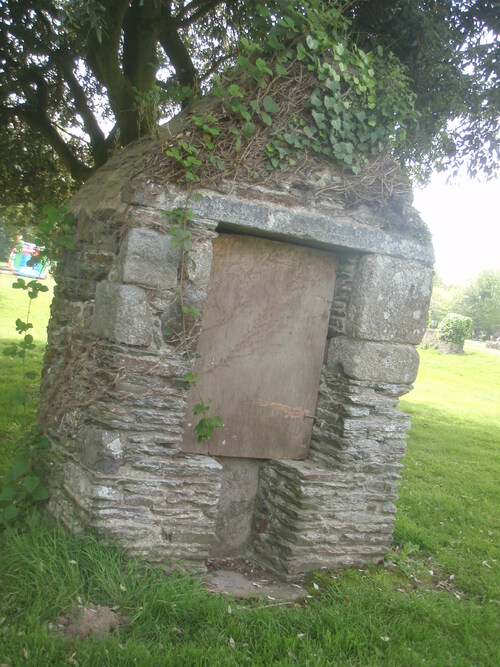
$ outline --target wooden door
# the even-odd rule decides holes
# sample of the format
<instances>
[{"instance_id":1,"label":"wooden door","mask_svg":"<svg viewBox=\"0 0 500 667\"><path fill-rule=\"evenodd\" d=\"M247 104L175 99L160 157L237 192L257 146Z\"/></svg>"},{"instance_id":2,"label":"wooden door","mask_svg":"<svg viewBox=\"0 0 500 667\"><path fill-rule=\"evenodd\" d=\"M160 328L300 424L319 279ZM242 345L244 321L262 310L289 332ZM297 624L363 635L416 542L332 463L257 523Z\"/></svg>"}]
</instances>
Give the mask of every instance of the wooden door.
<instances>
[{"instance_id":1,"label":"wooden door","mask_svg":"<svg viewBox=\"0 0 500 667\"><path fill-rule=\"evenodd\" d=\"M214 241L214 256L197 351L199 355L195 368L202 398L211 403L211 415L220 415L225 427L216 430L209 442L198 443L193 429L199 418L193 415L193 406L200 401L195 389L189 394L183 450L187 452L236 457L301 459L307 457L325 348L331 302L333 295L337 263L335 256L329 252L251 237L222 234Z\"/></svg>"}]
</instances>

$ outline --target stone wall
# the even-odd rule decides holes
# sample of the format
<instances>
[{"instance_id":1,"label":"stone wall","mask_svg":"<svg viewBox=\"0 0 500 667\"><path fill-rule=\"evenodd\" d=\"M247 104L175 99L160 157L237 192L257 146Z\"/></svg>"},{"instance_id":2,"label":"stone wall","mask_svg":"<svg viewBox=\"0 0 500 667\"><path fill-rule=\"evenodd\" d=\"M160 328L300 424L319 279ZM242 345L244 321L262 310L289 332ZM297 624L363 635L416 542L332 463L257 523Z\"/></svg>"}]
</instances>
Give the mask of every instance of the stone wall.
<instances>
[{"instance_id":1,"label":"stone wall","mask_svg":"<svg viewBox=\"0 0 500 667\"><path fill-rule=\"evenodd\" d=\"M179 330L179 251L172 247L167 212L185 203L185 191L159 184L143 168L148 145L144 143L117 154L75 197L70 207L76 222L76 246L59 264L43 375L40 417L53 444L45 466L51 494L49 510L75 531L91 526L140 557L191 570L203 569L206 557L251 552L256 560L287 578L319 566L334 567L380 559L391 542L394 519L394 505L409 418L397 410L398 397L410 389L419 365L415 347L424 332L431 286L432 249L426 242L386 229L383 217L363 206L349 212L342 203L315 192L313 183L286 182L272 187L221 184L221 191L203 191L201 201L192 202L193 259L186 283L185 302L203 310L212 261L212 240L218 231L232 231L329 250L338 255L339 265L309 457L306 461L231 461L181 452L187 393L178 384L190 367L175 332ZM189 344L195 350L199 326L193 321ZM326 168L322 179L339 178Z\"/></svg>"},{"instance_id":2,"label":"stone wall","mask_svg":"<svg viewBox=\"0 0 500 667\"><path fill-rule=\"evenodd\" d=\"M308 461L284 461L263 463L254 521L254 548L258 562L289 579L308 570L374 562L381 559L392 542L396 493L400 481L400 461L404 455L406 434L411 418L397 409L398 398L410 390L418 369L418 356L414 346L424 333L427 314L425 305L430 298L432 271L418 263L376 255L347 254L342 257L332 308L331 324Z\"/></svg>"}]
</instances>

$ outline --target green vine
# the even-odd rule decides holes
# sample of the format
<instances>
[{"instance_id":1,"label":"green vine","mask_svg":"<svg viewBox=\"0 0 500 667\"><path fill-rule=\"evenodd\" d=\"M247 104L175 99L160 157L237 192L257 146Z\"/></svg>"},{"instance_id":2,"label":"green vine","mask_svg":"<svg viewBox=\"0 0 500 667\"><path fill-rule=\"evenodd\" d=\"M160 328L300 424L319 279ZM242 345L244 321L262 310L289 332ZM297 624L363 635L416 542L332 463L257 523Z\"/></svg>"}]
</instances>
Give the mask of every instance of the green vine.
<instances>
[{"instance_id":1,"label":"green vine","mask_svg":"<svg viewBox=\"0 0 500 667\"><path fill-rule=\"evenodd\" d=\"M368 160L395 147L405 139L408 125L416 124L418 115L414 108L414 100L404 68L396 58L379 47L373 52L365 53L349 40L349 22L342 12L341 3L312 1L301 3L299 10L293 2L281 2L281 15L258 5L256 20L266 22L269 33L266 42L260 45L241 37L235 68L221 76L216 76L205 104L207 111L203 114L191 112L181 131L167 142L160 167L169 178L205 184L222 179L247 178L252 180L269 178L276 171L305 168L312 155L321 155L357 175Z\"/></svg>"},{"instance_id":2,"label":"green vine","mask_svg":"<svg viewBox=\"0 0 500 667\"><path fill-rule=\"evenodd\" d=\"M46 449L51 445L41 426L35 426L24 434L16 443L17 452L12 465L0 481L0 527L21 522L37 503L48 498L48 492L41 477L34 468L35 452ZM36 244L42 249L35 258L29 262L43 263L57 258L61 248L74 248L72 218L68 215L66 207L56 208L50 205L44 208L46 218L40 222ZM46 292L50 289L36 279L27 281L19 277L12 285L13 289L26 291L28 298L28 307L24 319L17 318L15 323L17 332L23 337L21 341L9 344L2 351L5 356L21 358L22 364L23 402L25 407L29 396L27 380L36 379L36 373L26 370L26 354L36 347L32 333L33 325L30 321L32 302L42 293Z\"/></svg>"},{"instance_id":3,"label":"green vine","mask_svg":"<svg viewBox=\"0 0 500 667\"><path fill-rule=\"evenodd\" d=\"M209 441L216 429L223 426L222 419L218 416L210 416L210 401L206 401L202 395L197 381L198 375L195 371L194 364L195 356L190 352L187 318L199 319L200 313L197 309L185 302L185 287L186 267L189 262L196 269L195 261L189 255L192 248L192 233L188 228L188 222L192 220L194 216L189 207L190 200L195 200L198 196L190 186L184 207L165 212L175 224L169 227L172 247L181 249L180 272L180 278L178 290L181 316L181 330L180 334L184 355L188 361L190 368L189 372L177 384L178 389L193 389L197 394L199 401L194 406L193 411L195 416L201 416L194 428L198 442ZM195 170L198 165L193 160L193 155L186 149L187 158L179 154L177 158L192 175L191 180L197 180ZM166 330L163 334L172 334L171 330Z\"/></svg>"}]
</instances>

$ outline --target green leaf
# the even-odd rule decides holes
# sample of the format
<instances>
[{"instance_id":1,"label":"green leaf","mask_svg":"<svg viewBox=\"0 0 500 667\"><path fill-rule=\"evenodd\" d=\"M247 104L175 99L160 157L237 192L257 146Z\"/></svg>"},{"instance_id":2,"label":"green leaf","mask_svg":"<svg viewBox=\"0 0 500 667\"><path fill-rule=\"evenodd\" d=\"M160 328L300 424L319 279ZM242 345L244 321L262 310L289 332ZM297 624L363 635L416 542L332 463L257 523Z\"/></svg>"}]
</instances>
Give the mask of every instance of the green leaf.
<instances>
[{"instance_id":1,"label":"green leaf","mask_svg":"<svg viewBox=\"0 0 500 667\"><path fill-rule=\"evenodd\" d=\"M266 62L261 58L257 58L256 63L257 68L261 74L267 74L271 75L273 74L272 70L268 67Z\"/></svg>"},{"instance_id":2,"label":"green leaf","mask_svg":"<svg viewBox=\"0 0 500 667\"><path fill-rule=\"evenodd\" d=\"M32 324L28 322L24 322L19 318L17 318L15 323L17 332L20 333L24 332L32 328L33 328L33 324Z\"/></svg>"},{"instance_id":3,"label":"green leaf","mask_svg":"<svg viewBox=\"0 0 500 667\"><path fill-rule=\"evenodd\" d=\"M268 95L266 95L263 100L263 106L266 112L270 114L278 113L280 109L278 104Z\"/></svg>"},{"instance_id":4,"label":"green leaf","mask_svg":"<svg viewBox=\"0 0 500 667\"><path fill-rule=\"evenodd\" d=\"M244 95L241 91L239 85L235 84L231 84L229 87L229 91L230 95L234 97L242 98L245 96Z\"/></svg>"},{"instance_id":5,"label":"green leaf","mask_svg":"<svg viewBox=\"0 0 500 667\"><path fill-rule=\"evenodd\" d=\"M261 112L261 117L264 123L270 127L271 125L272 127L272 119L270 115L264 111Z\"/></svg>"},{"instance_id":6,"label":"green leaf","mask_svg":"<svg viewBox=\"0 0 500 667\"><path fill-rule=\"evenodd\" d=\"M302 61L307 55L307 53L302 43L300 41L297 45L296 49L297 53L297 60Z\"/></svg>"},{"instance_id":7,"label":"green leaf","mask_svg":"<svg viewBox=\"0 0 500 667\"><path fill-rule=\"evenodd\" d=\"M32 476L27 476L24 480L23 487L28 493L32 494L35 490L40 485L42 481L39 476L34 475Z\"/></svg>"},{"instance_id":8,"label":"green leaf","mask_svg":"<svg viewBox=\"0 0 500 667\"><path fill-rule=\"evenodd\" d=\"M11 468L7 472L5 476L5 480L12 481L20 478L25 475L29 468L29 457L27 452L23 452L22 454L18 454Z\"/></svg>"},{"instance_id":9,"label":"green leaf","mask_svg":"<svg viewBox=\"0 0 500 667\"><path fill-rule=\"evenodd\" d=\"M0 501L9 501L14 499L17 493L17 486L14 484L5 484L2 488L0 492Z\"/></svg>"},{"instance_id":10,"label":"green leaf","mask_svg":"<svg viewBox=\"0 0 500 667\"><path fill-rule=\"evenodd\" d=\"M255 134L256 128L255 124L252 122L248 122L243 126L242 131L243 135L246 139L250 138Z\"/></svg>"},{"instance_id":11,"label":"green leaf","mask_svg":"<svg viewBox=\"0 0 500 667\"><path fill-rule=\"evenodd\" d=\"M320 126L324 124L325 118L326 118L324 113L320 112L312 111L312 115L314 119L318 126Z\"/></svg>"},{"instance_id":12,"label":"green leaf","mask_svg":"<svg viewBox=\"0 0 500 667\"><path fill-rule=\"evenodd\" d=\"M36 502L41 502L39 501L47 500L49 497L49 493L45 486L42 484L37 487L37 488L32 495L32 500Z\"/></svg>"},{"instance_id":13,"label":"green leaf","mask_svg":"<svg viewBox=\"0 0 500 667\"><path fill-rule=\"evenodd\" d=\"M282 64L278 63L277 63L275 67L276 73L277 75L282 76L286 75L287 74L287 70Z\"/></svg>"},{"instance_id":14,"label":"green leaf","mask_svg":"<svg viewBox=\"0 0 500 667\"><path fill-rule=\"evenodd\" d=\"M249 60L246 56L240 55L237 58L236 63L238 66L244 69L248 69L250 66L250 62Z\"/></svg>"},{"instance_id":15,"label":"green leaf","mask_svg":"<svg viewBox=\"0 0 500 667\"><path fill-rule=\"evenodd\" d=\"M324 99L324 104L327 110L335 109L336 105L337 107L337 102L336 98L329 96L325 96Z\"/></svg>"},{"instance_id":16,"label":"green leaf","mask_svg":"<svg viewBox=\"0 0 500 667\"><path fill-rule=\"evenodd\" d=\"M311 50L315 50L318 48L319 44L318 40L313 37L309 34L306 38L306 42L308 46Z\"/></svg>"},{"instance_id":17,"label":"green leaf","mask_svg":"<svg viewBox=\"0 0 500 667\"><path fill-rule=\"evenodd\" d=\"M183 313L187 315L191 316L195 318L199 318L200 314L199 310L192 306L188 306L184 305L182 309Z\"/></svg>"},{"instance_id":18,"label":"green leaf","mask_svg":"<svg viewBox=\"0 0 500 667\"><path fill-rule=\"evenodd\" d=\"M7 523L11 522L19 516L21 512L19 508L12 504L8 504L4 509L0 511L0 521Z\"/></svg>"}]
</instances>

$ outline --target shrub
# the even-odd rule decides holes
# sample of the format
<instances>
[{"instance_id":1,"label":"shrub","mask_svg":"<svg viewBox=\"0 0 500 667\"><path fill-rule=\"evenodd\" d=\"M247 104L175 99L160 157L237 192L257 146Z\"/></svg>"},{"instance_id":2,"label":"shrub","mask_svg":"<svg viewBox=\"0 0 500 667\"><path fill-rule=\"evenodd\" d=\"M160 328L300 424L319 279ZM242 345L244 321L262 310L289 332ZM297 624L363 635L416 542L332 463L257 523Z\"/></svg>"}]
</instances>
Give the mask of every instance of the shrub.
<instances>
[{"instance_id":1,"label":"shrub","mask_svg":"<svg viewBox=\"0 0 500 667\"><path fill-rule=\"evenodd\" d=\"M449 313L444 317L439 326L439 340L459 344L463 344L466 338L470 337L472 330L472 319L469 317L454 313Z\"/></svg>"}]
</instances>

